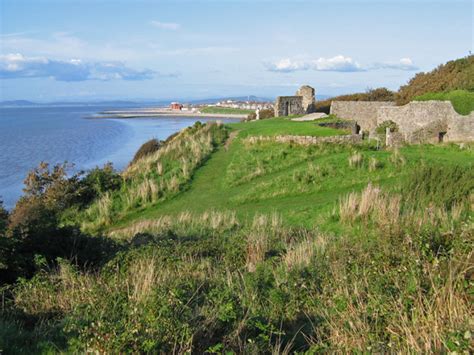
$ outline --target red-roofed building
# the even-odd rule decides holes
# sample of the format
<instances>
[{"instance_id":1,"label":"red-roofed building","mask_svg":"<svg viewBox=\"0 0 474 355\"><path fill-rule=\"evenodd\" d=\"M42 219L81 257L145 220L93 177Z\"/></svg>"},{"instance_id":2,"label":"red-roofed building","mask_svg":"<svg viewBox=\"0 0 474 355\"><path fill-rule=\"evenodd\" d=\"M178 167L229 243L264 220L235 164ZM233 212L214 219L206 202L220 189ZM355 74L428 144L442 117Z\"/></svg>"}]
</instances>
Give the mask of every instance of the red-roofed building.
<instances>
[{"instance_id":1,"label":"red-roofed building","mask_svg":"<svg viewBox=\"0 0 474 355\"><path fill-rule=\"evenodd\" d=\"M178 102L173 102L170 104L170 108L173 110L182 110L183 106L183 105Z\"/></svg>"}]
</instances>

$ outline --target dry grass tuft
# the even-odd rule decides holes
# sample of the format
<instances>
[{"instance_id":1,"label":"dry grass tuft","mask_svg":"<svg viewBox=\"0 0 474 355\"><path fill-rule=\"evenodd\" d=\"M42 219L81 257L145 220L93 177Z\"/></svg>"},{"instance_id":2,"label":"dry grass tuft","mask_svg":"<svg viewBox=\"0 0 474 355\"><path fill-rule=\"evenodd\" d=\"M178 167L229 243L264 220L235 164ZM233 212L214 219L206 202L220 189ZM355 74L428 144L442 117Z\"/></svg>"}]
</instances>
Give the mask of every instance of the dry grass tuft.
<instances>
[{"instance_id":1,"label":"dry grass tuft","mask_svg":"<svg viewBox=\"0 0 474 355\"><path fill-rule=\"evenodd\" d=\"M362 166L363 162L363 157L361 153L357 152L355 153L349 157L348 161L351 168L359 168Z\"/></svg>"}]
</instances>

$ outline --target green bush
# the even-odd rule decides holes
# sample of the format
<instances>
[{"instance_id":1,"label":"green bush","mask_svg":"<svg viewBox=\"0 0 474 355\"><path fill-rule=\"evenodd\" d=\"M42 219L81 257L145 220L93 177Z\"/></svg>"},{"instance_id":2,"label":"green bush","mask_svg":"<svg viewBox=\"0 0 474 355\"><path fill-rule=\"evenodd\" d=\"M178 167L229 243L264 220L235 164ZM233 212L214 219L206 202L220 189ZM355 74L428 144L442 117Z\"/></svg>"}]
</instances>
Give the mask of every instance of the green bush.
<instances>
[{"instance_id":1,"label":"green bush","mask_svg":"<svg viewBox=\"0 0 474 355\"><path fill-rule=\"evenodd\" d=\"M384 134L386 133L386 129L389 128L390 130L390 132L397 132L399 128L397 124L394 122L390 120L386 121L385 121L378 125L376 129L376 133L380 134Z\"/></svg>"},{"instance_id":2,"label":"green bush","mask_svg":"<svg viewBox=\"0 0 474 355\"><path fill-rule=\"evenodd\" d=\"M136 161L159 150L163 144L162 142L156 139L151 139L142 145L135 154L132 160L131 164L135 163Z\"/></svg>"},{"instance_id":3,"label":"green bush","mask_svg":"<svg viewBox=\"0 0 474 355\"><path fill-rule=\"evenodd\" d=\"M81 181L81 186L83 190L81 198L81 201L78 201L81 207L86 206L96 198L108 191L110 192L120 189L122 182L122 177L118 172L114 170L112 163L106 163L103 168L97 167L87 172L87 173Z\"/></svg>"}]
</instances>

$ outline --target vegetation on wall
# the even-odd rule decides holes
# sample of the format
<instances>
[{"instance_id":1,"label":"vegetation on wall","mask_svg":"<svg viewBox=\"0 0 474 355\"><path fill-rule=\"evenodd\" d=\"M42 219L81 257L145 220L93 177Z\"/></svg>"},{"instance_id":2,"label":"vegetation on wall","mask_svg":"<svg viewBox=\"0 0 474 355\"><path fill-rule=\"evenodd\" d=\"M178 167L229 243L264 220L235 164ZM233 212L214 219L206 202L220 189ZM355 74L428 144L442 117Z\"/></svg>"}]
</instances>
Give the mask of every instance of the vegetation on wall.
<instances>
[{"instance_id":1,"label":"vegetation on wall","mask_svg":"<svg viewBox=\"0 0 474 355\"><path fill-rule=\"evenodd\" d=\"M427 93L423 95L415 97L413 101L427 101L431 100L444 101L449 101L452 103L454 110L458 113L462 115L467 115L474 111L474 91L460 90L454 90L454 91L434 93Z\"/></svg>"},{"instance_id":2,"label":"vegetation on wall","mask_svg":"<svg viewBox=\"0 0 474 355\"><path fill-rule=\"evenodd\" d=\"M395 101L395 93L386 88L378 88L376 89L369 89L364 93L357 93L337 96L329 99L317 101L315 105L316 112L324 112L329 114L332 101Z\"/></svg>"},{"instance_id":3,"label":"vegetation on wall","mask_svg":"<svg viewBox=\"0 0 474 355\"><path fill-rule=\"evenodd\" d=\"M383 122L376 127L376 133L380 134L384 134L386 133L386 129L389 128L390 130L390 132L397 132L399 128L397 124L394 122L390 120L388 120Z\"/></svg>"}]
</instances>

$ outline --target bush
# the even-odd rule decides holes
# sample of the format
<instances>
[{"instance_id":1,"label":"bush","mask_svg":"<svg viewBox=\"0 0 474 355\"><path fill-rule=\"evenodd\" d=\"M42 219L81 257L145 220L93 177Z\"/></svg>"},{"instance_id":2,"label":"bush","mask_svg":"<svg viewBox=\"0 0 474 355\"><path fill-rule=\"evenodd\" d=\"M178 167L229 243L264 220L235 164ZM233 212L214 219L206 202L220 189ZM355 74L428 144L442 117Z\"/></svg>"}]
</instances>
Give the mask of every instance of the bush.
<instances>
[{"instance_id":1,"label":"bush","mask_svg":"<svg viewBox=\"0 0 474 355\"><path fill-rule=\"evenodd\" d=\"M120 174L114 170L112 163L106 163L103 168L97 167L89 171L85 177L81 181L81 185L83 189L81 196L80 206L82 207L86 206L102 194L108 191L114 191L119 189L122 183L122 178Z\"/></svg>"},{"instance_id":2,"label":"bush","mask_svg":"<svg viewBox=\"0 0 474 355\"><path fill-rule=\"evenodd\" d=\"M380 134L384 134L386 133L386 129L389 128L390 130L390 132L397 132L399 128L398 129L398 125L394 122L390 120L386 121L385 121L378 125L376 129L376 133Z\"/></svg>"},{"instance_id":3,"label":"bush","mask_svg":"<svg viewBox=\"0 0 474 355\"><path fill-rule=\"evenodd\" d=\"M155 152L159 150L163 144L162 142L156 139L151 139L143 144L138 150L135 154L131 163L132 164L139 160L140 159Z\"/></svg>"},{"instance_id":4,"label":"bush","mask_svg":"<svg viewBox=\"0 0 474 355\"><path fill-rule=\"evenodd\" d=\"M274 110L272 109L264 109L260 111L259 117L260 119L264 119L273 118L274 116ZM249 114L247 118L248 121L255 120L256 118L256 114L257 113L253 112Z\"/></svg>"}]
</instances>

